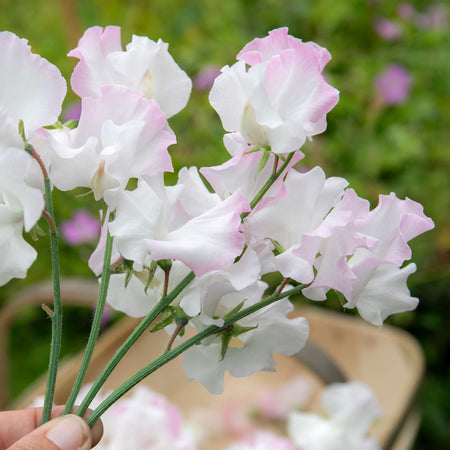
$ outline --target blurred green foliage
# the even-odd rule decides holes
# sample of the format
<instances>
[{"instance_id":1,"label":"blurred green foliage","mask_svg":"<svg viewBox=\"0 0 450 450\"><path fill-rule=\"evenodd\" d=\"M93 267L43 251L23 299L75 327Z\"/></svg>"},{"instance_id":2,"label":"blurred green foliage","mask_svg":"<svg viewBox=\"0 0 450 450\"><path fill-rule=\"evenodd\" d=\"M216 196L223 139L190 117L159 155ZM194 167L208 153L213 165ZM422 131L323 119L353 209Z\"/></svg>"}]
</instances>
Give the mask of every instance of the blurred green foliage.
<instances>
[{"instance_id":1,"label":"blurred green foliage","mask_svg":"<svg viewBox=\"0 0 450 450\"><path fill-rule=\"evenodd\" d=\"M9 30L28 39L34 50L58 66L68 81L76 61L65 56L88 26L121 25L123 45L130 41L132 34L144 35L169 42L172 56L191 77L207 66L233 64L237 52L252 38L265 36L270 29L288 25L291 34L306 41L312 40L329 49L333 57L326 69L326 77L341 93L340 103L328 116L328 130L303 147L306 166L322 165L329 176L335 175L347 178L358 193L376 205L378 194L394 191L401 197L407 196L423 204L426 214L435 219L436 229L418 238L412 245L419 272L411 277L412 292L422 300L417 312L396 316L391 322L408 328L420 339L427 356L428 370L421 396L424 419L416 448L448 448L450 411L447 400L450 377L447 365L450 337L447 324L450 319L448 310L450 262L450 125L450 61L448 57L450 38L446 21L450 12L448 4L420 0L408 2L415 9L414 18L400 18L399 9L401 2L393 0L232 0L221 2L213 0L78 0L1 0L0 29ZM189 106L170 121L179 142L172 150L175 166L219 164L228 158L220 139L223 133L220 121L208 103L207 93L193 91ZM412 74L412 88L406 103L394 106L382 105L373 80L391 63L401 63ZM89 247L72 248L62 244L61 266L63 275L91 275L86 264ZM35 244L40 256L29 272L29 282L49 277L49 259L46 239L42 238ZM55 200L59 220L67 220L75 208L90 207L87 199L75 199L67 193L57 193ZM22 356L14 354L12 364L15 394L35 375L21 363ZM381 17L395 22L400 34L396 40L385 40L375 32L374 24ZM11 345L17 348L27 348L22 322L29 316L25 315L15 326ZM13 281L0 290L0 302L9 297L25 282ZM66 326L83 342L86 330L71 326L73 314L67 312ZM433 7L441 14L431 25L425 21ZM39 352L37 335L28 334L34 354ZM62 349L67 352L76 351L77 345ZM74 100L76 95L69 93L66 104ZM47 353L47 343L42 340L42 352Z\"/></svg>"}]
</instances>

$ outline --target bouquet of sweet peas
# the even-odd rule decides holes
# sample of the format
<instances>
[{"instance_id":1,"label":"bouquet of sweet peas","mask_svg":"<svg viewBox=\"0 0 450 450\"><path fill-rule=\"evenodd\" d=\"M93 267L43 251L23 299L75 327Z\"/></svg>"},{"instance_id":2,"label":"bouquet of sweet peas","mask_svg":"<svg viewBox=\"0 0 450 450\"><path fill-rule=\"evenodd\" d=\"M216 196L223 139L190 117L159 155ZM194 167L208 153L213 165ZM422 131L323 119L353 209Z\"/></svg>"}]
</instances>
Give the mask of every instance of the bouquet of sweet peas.
<instances>
[{"instance_id":1,"label":"bouquet of sweet peas","mask_svg":"<svg viewBox=\"0 0 450 450\"><path fill-rule=\"evenodd\" d=\"M26 41L9 32L0 32L0 243L0 285L14 278L23 278L37 255L23 237L43 215L49 223L54 285L54 305L48 312L52 319L52 343L43 421L50 418L61 336L61 316L56 221L52 204L52 188L66 191L81 187L89 189L102 210L103 225L100 240L88 263L100 280L99 299L83 362L65 410L71 412L84 378L98 334L105 303L142 321L104 369L79 406L76 414L83 415L115 366L145 330L168 332L166 349L155 361L145 361L143 369L107 397L87 419L90 424L133 386L172 359L183 353L183 368L188 378L198 380L212 393L221 393L224 370L239 377L274 368L273 352L292 356L303 348L310 332L305 318L287 318L293 307L288 298L298 293L313 301L326 301L328 291L335 290L342 299L344 308L356 308L364 319L378 327L391 314L415 309L419 299L411 297L405 281L416 269L415 263L403 264L412 257L408 241L435 226L418 202L381 194L378 205L372 210L367 200L360 198L342 177L327 178L322 168L302 166L304 155L300 150L307 140L326 130L326 115L338 103L339 92L327 83L322 73L331 56L324 47L289 36L287 28L274 29L265 38L252 40L238 53L235 65L223 67L209 94L210 103L217 112L227 133L222 139L231 159L218 166L181 168L176 185L165 185L164 174L173 170L168 148L177 141L167 121L186 106L193 83L171 57L166 43L135 36L123 51L118 26L89 28L69 56L80 59L71 76L71 88L81 99L80 121L63 123L58 120L67 85L57 68L38 55L32 53ZM261 277L278 271L284 279L279 286L271 287ZM188 338L183 334L189 326L197 331Z\"/></svg>"}]
</instances>

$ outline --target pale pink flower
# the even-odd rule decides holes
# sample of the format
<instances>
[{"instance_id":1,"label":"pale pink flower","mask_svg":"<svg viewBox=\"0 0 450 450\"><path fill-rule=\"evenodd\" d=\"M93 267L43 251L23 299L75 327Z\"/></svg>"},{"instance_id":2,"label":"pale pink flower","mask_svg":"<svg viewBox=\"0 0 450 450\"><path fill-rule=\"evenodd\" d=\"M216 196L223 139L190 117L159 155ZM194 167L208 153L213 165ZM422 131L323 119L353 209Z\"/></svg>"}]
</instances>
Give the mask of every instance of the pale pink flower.
<instances>
[{"instance_id":1,"label":"pale pink flower","mask_svg":"<svg viewBox=\"0 0 450 450\"><path fill-rule=\"evenodd\" d=\"M210 102L219 115L223 126L228 132L240 132L248 144L255 145L270 146L273 152L282 154L298 150L308 138L320 133L326 129L326 115L338 102L338 91L329 85L321 75L324 67L331 57L328 51L311 42L304 43L299 39L289 36L287 28L281 28L270 32L266 38L254 40L245 46L236 58L240 60L231 67L224 67L221 74L216 79L210 93Z\"/></svg>"},{"instance_id":2,"label":"pale pink flower","mask_svg":"<svg viewBox=\"0 0 450 450\"><path fill-rule=\"evenodd\" d=\"M100 27L93 27L86 30L76 49L70 51L68 55L80 60L73 72L71 82L73 90L81 97L91 96L96 97L100 96L104 86L117 85L125 86L131 89L139 91L146 97L155 99L167 118L172 116L184 108L188 100L192 84L186 73L179 68L168 51L168 44L160 40L155 42L146 37L133 36L132 41L126 47L126 51L122 51L119 26L109 26L104 29Z\"/></svg>"},{"instance_id":3,"label":"pale pink flower","mask_svg":"<svg viewBox=\"0 0 450 450\"><path fill-rule=\"evenodd\" d=\"M82 110L78 126L74 129L52 130L49 134L52 149L50 178L57 188L64 191L80 187L89 187L93 190L96 201L103 197L110 208L114 209L117 197L132 177L148 176L172 170L171 158L166 148L176 142L175 135L168 125L163 113L155 101L146 99L140 93L121 86L103 87L101 97L96 98L86 97L82 99Z\"/></svg>"},{"instance_id":4,"label":"pale pink flower","mask_svg":"<svg viewBox=\"0 0 450 450\"><path fill-rule=\"evenodd\" d=\"M249 210L248 203L242 193L238 191L222 202L216 194L211 194L204 185L199 176L196 168L187 169L183 168L179 174L179 180L176 186L164 186L160 177L151 180L150 184L142 180L134 191L123 193L119 199L115 219L110 225L110 232L115 237L118 249L124 257L133 261L135 270L142 270L145 258L150 255L153 260L168 259L176 259L181 261L193 270L197 276L212 270L225 269L231 265L236 257L241 253L244 246L244 238L240 230L241 225L240 214Z\"/></svg>"},{"instance_id":5,"label":"pale pink flower","mask_svg":"<svg viewBox=\"0 0 450 450\"><path fill-rule=\"evenodd\" d=\"M390 64L375 80L375 86L384 103L390 105L398 105L404 103L408 98L412 82L412 77L410 73L406 68L399 64Z\"/></svg>"},{"instance_id":6,"label":"pale pink flower","mask_svg":"<svg viewBox=\"0 0 450 450\"><path fill-rule=\"evenodd\" d=\"M89 211L82 209L75 211L75 212L70 220L61 223L61 235L68 245L75 246L85 243L89 243L96 240L100 235L101 225L99 219L95 218Z\"/></svg>"}]
</instances>

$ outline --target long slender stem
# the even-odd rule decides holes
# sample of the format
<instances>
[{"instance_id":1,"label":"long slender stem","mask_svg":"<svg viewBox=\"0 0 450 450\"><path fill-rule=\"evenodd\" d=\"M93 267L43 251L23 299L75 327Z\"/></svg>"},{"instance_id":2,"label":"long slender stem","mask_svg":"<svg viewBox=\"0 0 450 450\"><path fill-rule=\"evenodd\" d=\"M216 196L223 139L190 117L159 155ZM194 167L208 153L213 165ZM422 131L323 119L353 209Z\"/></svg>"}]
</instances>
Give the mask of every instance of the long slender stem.
<instances>
[{"instance_id":1,"label":"long slender stem","mask_svg":"<svg viewBox=\"0 0 450 450\"><path fill-rule=\"evenodd\" d=\"M108 230L105 247L102 276L97 304L89 337L82 362L77 376L68 399L64 410L64 414L68 414L71 412L84 380L94 349L99 333L106 300L111 272L112 237Z\"/></svg>"},{"instance_id":2,"label":"long slender stem","mask_svg":"<svg viewBox=\"0 0 450 450\"><path fill-rule=\"evenodd\" d=\"M137 384L152 373L181 354L186 350L194 345L198 344L207 337L217 333L233 324L237 321L277 301L281 299L300 292L306 285L300 285L285 292L273 294L260 302L244 309L225 319L223 327L212 325L170 350L163 353L157 358L126 381L108 396L93 412L86 420L91 427L107 409Z\"/></svg>"},{"instance_id":3,"label":"long slender stem","mask_svg":"<svg viewBox=\"0 0 450 450\"><path fill-rule=\"evenodd\" d=\"M178 295L195 277L194 273L190 272L167 296L162 298L152 310L139 324L113 356L94 383L77 410L76 414L83 416L83 415L98 392L101 388L112 371L131 347L136 341L157 317Z\"/></svg>"},{"instance_id":4,"label":"long slender stem","mask_svg":"<svg viewBox=\"0 0 450 450\"><path fill-rule=\"evenodd\" d=\"M295 152L291 152L286 158L279 170L272 174L271 176L261 189L253 199L250 204L252 210L259 202L274 183L281 175L284 171L294 156Z\"/></svg>"},{"instance_id":5,"label":"long slender stem","mask_svg":"<svg viewBox=\"0 0 450 450\"><path fill-rule=\"evenodd\" d=\"M44 168L44 176L46 208L48 214L52 220L49 224L50 234L50 243L53 287L53 314L51 318L52 324L52 332L46 390L42 418L42 424L50 420L56 383L57 371L60 353L62 329L62 311L60 285L59 268L58 243L56 227L54 225L54 212L50 181Z\"/></svg>"}]
</instances>

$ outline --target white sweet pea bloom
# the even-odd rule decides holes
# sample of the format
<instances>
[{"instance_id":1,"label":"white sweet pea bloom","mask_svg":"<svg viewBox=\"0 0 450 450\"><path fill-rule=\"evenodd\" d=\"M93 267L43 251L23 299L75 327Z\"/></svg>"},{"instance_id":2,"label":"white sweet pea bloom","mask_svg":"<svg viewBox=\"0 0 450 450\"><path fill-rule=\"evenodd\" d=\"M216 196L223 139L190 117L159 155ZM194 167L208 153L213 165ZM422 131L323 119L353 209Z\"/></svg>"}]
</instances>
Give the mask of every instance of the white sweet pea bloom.
<instances>
[{"instance_id":1,"label":"white sweet pea bloom","mask_svg":"<svg viewBox=\"0 0 450 450\"><path fill-rule=\"evenodd\" d=\"M2 63L0 71L0 111L5 111L15 124L15 131L18 135L18 124L21 119L24 124L25 134L28 139L38 128L55 123L61 111L61 105L66 93L66 83L57 67L38 55L32 53L26 39L20 38L8 31L1 31L0 36L0 59Z\"/></svg>"},{"instance_id":2,"label":"white sweet pea bloom","mask_svg":"<svg viewBox=\"0 0 450 450\"><path fill-rule=\"evenodd\" d=\"M381 448L375 439L367 436L368 431L374 420L381 416L382 412L372 391L364 384L357 382L331 384L324 391L322 395L322 405L329 418L323 418L317 414L295 411L290 413L288 424L288 432L295 445L304 450L380 450Z\"/></svg>"},{"instance_id":3,"label":"white sweet pea bloom","mask_svg":"<svg viewBox=\"0 0 450 450\"><path fill-rule=\"evenodd\" d=\"M263 39L255 39L244 47L237 57L239 61L230 67L226 66L222 69L222 73L216 78L209 97L211 104L220 116L224 129L231 132L240 132L250 145L270 145L273 152L282 154L298 150L307 139L326 130L326 114L337 104L339 92L324 81L322 70L331 57L327 50L312 42L304 43L299 39L289 36L287 28L281 28L269 32L269 36Z\"/></svg>"},{"instance_id":4,"label":"white sweet pea bloom","mask_svg":"<svg viewBox=\"0 0 450 450\"><path fill-rule=\"evenodd\" d=\"M185 107L191 91L192 83L184 71L179 68L168 51L168 44L160 40L155 42L146 37L133 36L132 41L126 47L126 51L122 51L120 32L120 28L116 26L109 26L104 29L98 26L87 29L79 42L78 46L67 54L80 60L73 72L71 82L73 90L81 97L99 97L103 86L120 85L141 92L146 98L155 99L167 118L171 117Z\"/></svg>"},{"instance_id":5,"label":"white sweet pea bloom","mask_svg":"<svg viewBox=\"0 0 450 450\"><path fill-rule=\"evenodd\" d=\"M54 130L49 133L53 153L50 157L51 161L51 179L57 188L64 191L73 189L80 186L92 188L96 201L103 197L110 208L115 209L117 196L126 186L129 179L133 177L149 176L167 171L172 171L171 159L166 148L176 142L175 135L168 125L163 113L155 101L144 98L142 94L121 86L110 86L102 89L100 98L82 98L82 110L78 127L71 129Z\"/></svg>"},{"instance_id":6,"label":"white sweet pea bloom","mask_svg":"<svg viewBox=\"0 0 450 450\"><path fill-rule=\"evenodd\" d=\"M19 121L23 122L24 132L27 139L31 138L40 127L53 124L57 120L66 91L66 84L58 69L40 56L32 53L27 41L10 32L0 32L0 59L2 63L0 71L0 252L2 256L0 264L0 286L15 277L24 278L29 267L36 257L36 251L22 238L22 230L30 231L41 216L44 205L43 193L38 189L42 184L42 173L39 173L39 179L30 185L30 175L33 168L33 159L24 150L24 146L19 131Z\"/></svg>"},{"instance_id":7,"label":"white sweet pea bloom","mask_svg":"<svg viewBox=\"0 0 450 450\"><path fill-rule=\"evenodd\" d=\"M305 344L309 333L309 327L306 319L300 317L292 319L287 319L287 314L292 311L293 307L289 300L284 299L266 307L237 322L237 326L254 328L231 339L225 354L222 359L222 337L210 337L199 345L189 348L183 355L183 368L187 377L191 380L196 379L212 393L219 394L223 389L223 376L226 369L234 377L244 377L261 370L275 370L275 364L272 353L280 353L286 355L292 355L301 350ZM222 315L244 302L243 309L259 301L267 287L265 283L257 282L254 286L223 296L217 306L217 312ZM207 326L193 318L192 323L200 330Z\"/></svg>"},{"instance_id":8,"label":"white sweet pea bloom","mask_svg":"<svg viewBox=\"0 0 450 450\"><path fill-rule=\"evenodd\" d=\"M249 246L259 245L265 241L270 240L277 244L281 252L276 258L277 267L284 277L289 277L301 283L310 283L314 277L313 264L317 254L318 242L312 239L317 229L321 226L330 210L335 206L344 194L344 189L348 183L345 179L336 177L326 178L322 169L317 167L304 174L291 170L285 180L285 187L278 197L271 200L267 205L253 212L246 220L246 233L251 237Z\"/></svg>"},{"instance_id":9,"label":"white sweet pea bloom","mask_svg":"<svg viewBox=\"0 0 450 450\"><path fill-rule=\"evenodd\" d=\"M357 307L364 319L377 326L381 326L385 318L394 313L414 310L419 300L410 296L406 283L407 276L415 271L415 264L399 269L403 262L411 257L411 251L407 243L411 239L434 227L433 222L423 214L422 206L408 199L404 200L398 199L394 194L380 197L379 205L370 212L368 202L359 198L352 190L347 190L344 197L327 218L341 217L345 219L342 223L335 222L335 227L332 234L315 233L322 239L318 248L320 255L315 262L316 275L314 281L302 293L307 297L314 300L325 300L328 289L335 289L342 293L348 301L346 308Z\"/></svg>"},{"instance_id":10,"label":"white sweet pea bloom","mask_svg":"<svg viewBox=\"0 0 450 450\"><path fill-rule=\"evenodd\" d=\"M244 248L244 238L240 230L241 223L240 214L249 209L248 204L241 192L237 192L222 202L216 194L211 194L202 183L195 167L188 170L184 167L180 172L177 186L164 186L160 177L153 179L150 184L141 180L135 190L124 192L118 202L115 219L109 226L110 231L116 240L118 250L125 258L133 261L135 270L140 271L148 254L153 260L174 259L181 261L198 276L212 270L220 270L229 267Z\"/></svg>"}]
</instances>

